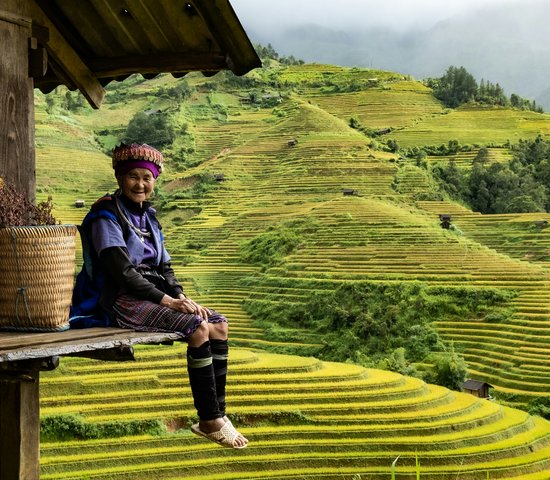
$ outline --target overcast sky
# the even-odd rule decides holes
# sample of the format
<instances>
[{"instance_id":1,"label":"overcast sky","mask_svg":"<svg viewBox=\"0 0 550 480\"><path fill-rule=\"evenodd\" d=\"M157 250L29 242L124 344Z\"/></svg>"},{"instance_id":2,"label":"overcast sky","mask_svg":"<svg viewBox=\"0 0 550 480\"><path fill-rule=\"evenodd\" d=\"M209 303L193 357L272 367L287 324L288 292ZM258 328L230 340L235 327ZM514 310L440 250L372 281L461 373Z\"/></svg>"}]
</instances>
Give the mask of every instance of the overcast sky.
<instances>
[{"instance_id":1,"label":"overcast sky","mask_svg":"<svg viewBox=\"0 0 550 480\"><path fill-rule=\"evenodd\" d=\"M535 99L550 112L550 0L229 0L253 43L271 44L279 54L312 62L385 69L411 75L416 78L440 77L450 65L463 66L479 81L483 79L500 83L508 94L517 93L527 98Z\"/></svg>"},{"instance_id":2,"label":"overcast sky","mask_svg":"<svg viewBox=\"0 0 550 480\"><path fill-rule=\"evenodd\" d=\"M230 0L245 29L262 29L264 33L286 26L311 22L334 28L381 25L393 27L397 30L404 30L413 27L424 27L460 13L490 5L504 5L512 3L521 3L522 0L333 0Z\"/></svg>"}]
</instances>

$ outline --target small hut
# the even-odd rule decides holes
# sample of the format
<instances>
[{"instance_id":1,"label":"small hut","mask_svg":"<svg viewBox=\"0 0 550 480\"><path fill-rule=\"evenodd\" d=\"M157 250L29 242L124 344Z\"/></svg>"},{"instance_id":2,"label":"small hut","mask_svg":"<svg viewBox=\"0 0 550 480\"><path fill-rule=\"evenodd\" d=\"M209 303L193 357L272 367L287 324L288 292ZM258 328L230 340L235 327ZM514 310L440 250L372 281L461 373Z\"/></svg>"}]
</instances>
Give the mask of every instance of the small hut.
<instances>
[{"instance_id":1,"label":"small hut","mask_svg":"<svg viewBox=\"0 0 550 480\"><path fill-rule=\"evenodd\" d=\"M354 196L358 195L358 191L354 189L346 188L342 190L342 194L345 196Z\"/></svg>"},{"instance_id":2,"label":"small hut","mask_svg":"<svg viewBox=\"0 0 550 480\"><path fill-rule=\"evenodd\" d=\"M470 394L475 396L479 398L490 399L489 389L494 387L488 383L481 381L469 379L463 383L462 387L462 391Z\"/></svg>"},{"instance_id":3,"label":"small hut","mask_svg":"<svg viewBox=\"0 0 550 480\"><path fill-rule=\"evenodd\" d=\"M441 228L445 229L449 229L451 225L452 217L450 214L440 214L439 216L440 224Z\"/></svg>"}]
</instances>

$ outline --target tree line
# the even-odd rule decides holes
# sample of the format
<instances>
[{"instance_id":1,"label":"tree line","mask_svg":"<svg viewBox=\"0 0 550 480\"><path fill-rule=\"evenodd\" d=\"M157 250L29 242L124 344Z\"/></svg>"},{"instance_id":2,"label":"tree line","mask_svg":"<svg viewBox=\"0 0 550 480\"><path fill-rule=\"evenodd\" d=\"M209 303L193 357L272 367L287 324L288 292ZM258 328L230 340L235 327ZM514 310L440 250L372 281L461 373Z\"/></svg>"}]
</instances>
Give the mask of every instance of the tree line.
<instances>
[{"instance_id":1,"label":"tree line","mask_svg":"<svg viewBox=\"0 0 550 480\"><path fill-rule=\"evenodd\" d=\"M283 65L302 65L305 63L304 60L298 59L292 55L288 56L284 56L279 54L269 42L268 45L264 46L260 44L255 44L254 48L256 52L262 61L263 62L267 61L274 60L278 62Z\"/></svg>"},{"instance_id":2,"label":"tree line","mask_svg":"<svg viewBox=\"0 0 550 480\"><path fill-rule=\"evenodd\" d=\"M543 109L533 101L523 98L514 93L508 98L503 89L498 83L493 83L484 79L478 84L473 75L466 70L463 66L460 67L450 66L442 77L425 79L424 82L428 87L432 88L434 96L443 102L446 107L455 108L465 103L472 102L491 105L506 106L543 113Z\"/></svg>"},{"instance_id":3,"label":"tree line","mask_svg":"<svg viewBox=\"0 0 550 480\"><path fill-rule=\"evenodd\" d=\"M472 210L484 213L517 213L550 211L550 142L539 136L533 140L521 140L518 144L510 146L514 158L507 162L489 162L487 147L481 148L473 161L472 169L461 169L452 160L446 165L439 164L432 168L432 173L444 191L453 199L466 203Z\"/></svg>"}]
</instances>

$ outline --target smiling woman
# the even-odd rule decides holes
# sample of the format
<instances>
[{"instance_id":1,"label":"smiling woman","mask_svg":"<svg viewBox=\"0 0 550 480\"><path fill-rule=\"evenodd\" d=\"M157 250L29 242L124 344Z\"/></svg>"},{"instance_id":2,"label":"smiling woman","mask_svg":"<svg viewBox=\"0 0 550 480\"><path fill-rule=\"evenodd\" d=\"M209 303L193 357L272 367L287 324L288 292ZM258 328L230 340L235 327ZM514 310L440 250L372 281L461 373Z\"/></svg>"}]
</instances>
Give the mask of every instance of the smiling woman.
<instances>
[{"instance_id":1,"label":"smiling woman","mask_svg":"<svg viewBox=\"0 0 550 480\"><path fill-rule=\"evenodd\" d=\"M73 295L70 321L71 327L110 326L150 332L175 332L188 342L187 363L191 389L200 422L192 426L192 432L229 448L245 448L248 440L237 432L225 414L225 389L228 355L228 324L225 317L211 309L204 307L185 295L174 274L156 213L148 201L153 191L156 179L162 170L163 158L161 152L146 144L122 144L113 150L113 165L119 188L114 194L102 197L93 206L84 219L80 230L83 247L84 266L77 279Z\"/></svg>"},{"instance_id":2,"label":"smiling woman","mask_svg":"<svg viewBox=\"0 0 550 480\"><path fill-rule=\"evenodd\" d=\"M122 194L134 202L140 204L142 207L143 202L149 199L153 191L156 179L153 173L148 168L134 168L125 174L117 177L118 184Z\"/></svg>"}]
</instances>

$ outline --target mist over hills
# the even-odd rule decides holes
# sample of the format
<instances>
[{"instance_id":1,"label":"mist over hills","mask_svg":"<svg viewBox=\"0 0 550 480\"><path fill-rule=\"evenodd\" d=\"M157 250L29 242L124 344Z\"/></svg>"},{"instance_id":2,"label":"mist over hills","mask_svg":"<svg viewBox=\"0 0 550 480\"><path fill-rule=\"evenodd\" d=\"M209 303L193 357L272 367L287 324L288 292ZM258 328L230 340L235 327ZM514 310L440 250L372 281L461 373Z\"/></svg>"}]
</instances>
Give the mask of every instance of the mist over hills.
<instances>
[{"instance_id":1,"label":"mist over hills","mask_svg":"<svg viewBox=\"0 0 550 480\"><path fill-rule=\"evenodd\" d=\"M433 76L441 76L449 65L463 66L475 76L478 82L482 79L501 84L507 95L515 93L535 101L550 111L550 31L547 27L548 3L540 0L507 5L503 7L490 6L451 17L430 26L412 28L402 32L389 27L363 27L352 25L346 29L336 29L312 23L290 26L283 23L277 31L256 30L253 23L248 28L252 41L264 44L271 43L281 55L293 55L306 61L341 65L387 69L412 75L418 79Z\"/></svg>"}]
</instances>

